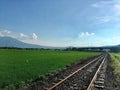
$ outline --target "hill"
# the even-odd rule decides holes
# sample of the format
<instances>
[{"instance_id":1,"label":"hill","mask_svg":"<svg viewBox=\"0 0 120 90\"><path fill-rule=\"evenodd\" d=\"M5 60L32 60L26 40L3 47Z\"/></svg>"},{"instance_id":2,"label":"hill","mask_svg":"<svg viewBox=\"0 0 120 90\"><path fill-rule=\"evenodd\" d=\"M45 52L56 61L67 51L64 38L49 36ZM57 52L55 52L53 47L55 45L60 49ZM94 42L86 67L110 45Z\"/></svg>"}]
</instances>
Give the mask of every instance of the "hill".
<instances>
[{"instance_id":1,"label":"hill","mask_svg":"<svg viewBox=\"0 0 120 90\"><path fill-rule=\"evenodd\" d=\"M55 47L44 46L32 44L25 43L14 38L8 37L0 37L0 47L11 47L24 48L42 48L46 49L50 48L54 48Z\"/></svg>"}]
</instances>

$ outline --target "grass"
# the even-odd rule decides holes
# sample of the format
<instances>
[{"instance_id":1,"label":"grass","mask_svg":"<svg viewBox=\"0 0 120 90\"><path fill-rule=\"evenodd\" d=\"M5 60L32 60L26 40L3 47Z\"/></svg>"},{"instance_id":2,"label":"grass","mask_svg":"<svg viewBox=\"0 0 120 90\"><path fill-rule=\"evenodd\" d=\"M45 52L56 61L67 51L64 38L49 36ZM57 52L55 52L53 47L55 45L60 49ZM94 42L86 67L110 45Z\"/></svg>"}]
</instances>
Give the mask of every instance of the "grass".
<instances>
[{"instance_id":1,"label":"grass","mask_svg":"<svg viewBox=\"0 0 120 90\"><path fill-rule=\"evenodd\" d=\"M112 61L112 65L114 69L114 72L116 76L116 80L119 85L120 85L120 53L116 54L118 53L112 53L111 55Z\"/></svg>"},{"instance_id":2,"label":"grass","mask_svg":"<svg viewBox=\"0 0 120 90\"><path fill-rule=\"evenodd\" d=\"M97 55L100 53L90 52L86 52L68 51L61 51L43 50L18 50L12 49L10 50L0 49L0 88L9 87L7 86L11 87L18 86L32 81L39 77L43 76L48 73L57 71L57 70L61 69L67 65L69 65L69 64L77 61L84 58Z\"/></svg>"}]
</instances>

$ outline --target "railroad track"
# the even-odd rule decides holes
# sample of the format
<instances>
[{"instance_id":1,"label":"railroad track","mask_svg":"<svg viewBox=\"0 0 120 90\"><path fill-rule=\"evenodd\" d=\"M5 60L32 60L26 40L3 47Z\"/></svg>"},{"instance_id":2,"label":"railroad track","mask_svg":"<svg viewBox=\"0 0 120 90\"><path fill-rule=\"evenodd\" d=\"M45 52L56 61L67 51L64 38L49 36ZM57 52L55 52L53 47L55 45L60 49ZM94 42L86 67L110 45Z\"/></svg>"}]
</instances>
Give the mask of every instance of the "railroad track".
<instances>
[{"instance_id":1,"label":"railroad track","mask_svg":"<svg viewBox=\"0 0 120 90\"><path fill-rule=\"evenodd\" d=\"M106 60L107 54L104 54L100 56L86 64L80 68L79 68L70 74L61 79L58 79L60 80L54 83L52 83L52 86L48 87L43 88L46 90L97 90L101 89L100 90L104 88L104 83L105 73L104 75L106 68L105 64L107 63Z\"/></svg>"},{"instance_id":2,"label":"railroad track","mask_svg":"<svg viewBox=\"0 0 120 90\"><path fill-rule=\"evenodd\" d=\"M105 88L104 84L105 82L105 74L107 67L107 58L106 60L107 55L106 55L99 67L95 74L88 87L87 90L99 90L100 88L100 90Z\"/></svg>"}]
</instances>

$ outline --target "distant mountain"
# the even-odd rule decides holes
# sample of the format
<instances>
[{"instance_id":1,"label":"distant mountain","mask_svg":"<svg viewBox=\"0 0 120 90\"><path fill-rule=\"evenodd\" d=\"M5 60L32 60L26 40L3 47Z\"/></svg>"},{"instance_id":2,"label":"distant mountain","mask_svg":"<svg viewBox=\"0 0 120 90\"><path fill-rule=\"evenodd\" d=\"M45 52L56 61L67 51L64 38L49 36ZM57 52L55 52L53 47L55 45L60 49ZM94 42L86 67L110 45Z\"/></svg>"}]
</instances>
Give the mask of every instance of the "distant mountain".
<instances>
[{"instance_id":1,"label":"distant mountain","mask_svg":"<svg viewBox=\"0 0 120 90\"><path fill-rule=\"evenodd\" d=\"M12 47L25 48L38 48L51 49L56 49L58 47L54 47L44 46L38 45L25 43L14 38L8 37L0 37L0 47Z\"/></svg>"},{"instance_id":2,"label":"distant mountain","mask_svg":"<svg viewBox=\"0 0 120 90\"><path fill-rule=\"evenodd\" d=\"M101 48L120 48L120 45L112 45L110 46L104 46Z\"/></svg>"},{"instance_id":3,"label":"distant mountain","mask_svg":"<svg viewBox=\"0 0 120 90\"><path fill-rule=\"evenodd\" d=\"M119 46L120 48L120 45L116 45Z\"/></svg>"}]
</instances>

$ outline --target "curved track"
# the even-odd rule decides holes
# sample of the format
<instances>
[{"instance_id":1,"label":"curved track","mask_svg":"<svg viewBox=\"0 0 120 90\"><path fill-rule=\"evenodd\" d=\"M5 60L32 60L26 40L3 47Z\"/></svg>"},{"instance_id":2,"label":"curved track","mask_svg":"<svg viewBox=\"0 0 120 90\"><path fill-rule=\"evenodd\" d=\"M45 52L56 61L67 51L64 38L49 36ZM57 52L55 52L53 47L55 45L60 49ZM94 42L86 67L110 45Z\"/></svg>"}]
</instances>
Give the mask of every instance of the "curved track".
<instances>
[{"instance_id":1,"label":"curved track","mask_svg":"<svg viewBox=\"0 0 120 90\"><path fill-rule=\"evenodd\" d=\"M99 85L94 85L96 79L98 75L98 74L103 66L105 62L107 55L108 54L104 54L100 56L91 61L80 68L76 70L67 76L56 83L53 83L53 86L44 88L44 89L49 90L94 90L92 89L96 87L95 86L97 87L95 88L102 88L100 87L104 88L104 87ZM101 83L100 81L99 83Z\"/></svg>"},{"instance_id":2,"label":"curved track","mask_svg":"<svg viewBox=\"0 0 120 90\"><path fill-rule=\"evenodd\" d=\"M104 90L105 84L104 85L105 80L104 79L108 61L107 59L109 55L107 53L103 53L103 54L96 56L88 58L84 60L82 60L67 67L62 70L52 74L47 75L45 78L41 78L41 80L39 79L35 81L31 84L25 85L27 86L21 87L23 88L18 90Z\"/></svg>"}]
</instances>

